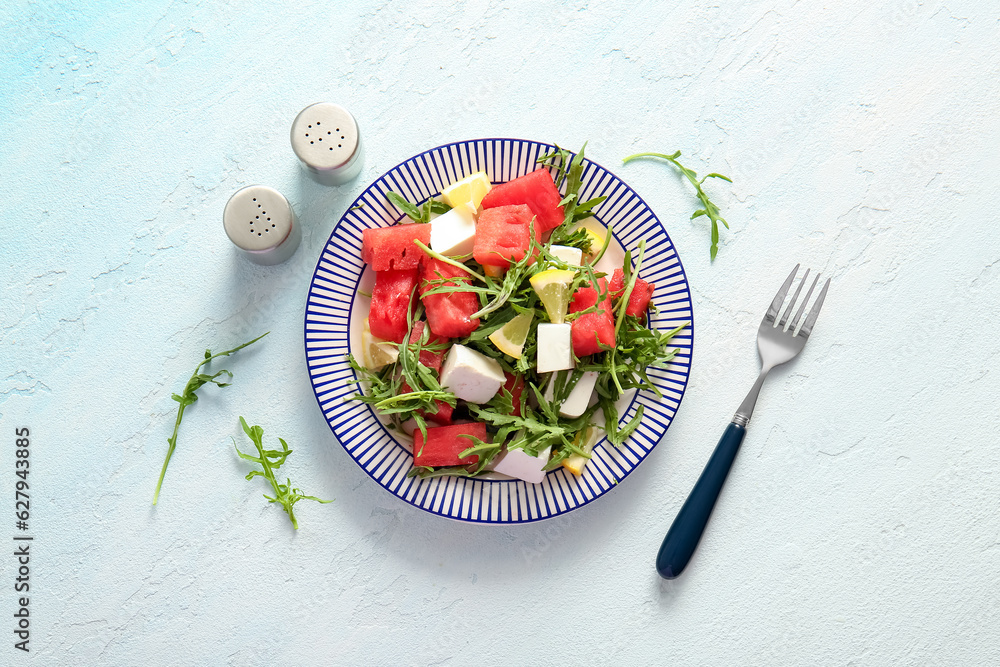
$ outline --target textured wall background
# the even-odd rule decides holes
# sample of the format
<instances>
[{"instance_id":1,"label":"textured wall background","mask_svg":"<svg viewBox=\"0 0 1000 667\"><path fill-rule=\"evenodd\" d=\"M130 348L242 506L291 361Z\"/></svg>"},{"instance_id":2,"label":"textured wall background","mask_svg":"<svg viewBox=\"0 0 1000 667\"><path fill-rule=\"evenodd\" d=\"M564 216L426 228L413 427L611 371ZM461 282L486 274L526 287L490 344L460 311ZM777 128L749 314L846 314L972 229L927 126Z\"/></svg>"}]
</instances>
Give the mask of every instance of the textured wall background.
<instances>
[{"instance_id":1,"label":"textured wall background","mask_svg":"<svg viewBox=\"0 0 1000 667\"><path fill-rule=\"evenodd\" d=\"M13 428L32 428L32 653L12 648L14 559L0 558L2 663L47 665L86 664L1000 664L1000 560L997 293L1000 283L1000 245L995 232L1000 21L988 2L907 1L815 3L767 0L712 6L701 3L496 2L348 3L6 3L0 10L0 180L4 194L0 243L0 536L13 534ZM370 481L334 442L309 389L301 340L305 291L321 247L337 219L369 180L411 155L443 142L482 136L516 136L579 146L630 183L669 225L691 280L699 325L693 374L683 406L662 445L619 489L565 518L521 527L475 527L440 519L403 504ZM822 319L803 356L771 378L708 532L687 573L673 583L658 580L652 562L661 538L755 374L754 328L776 285L797 260L835 277ZM343 103L356 114L367 142L367 166L354 184L328 189L303 178L288 144L288 127L299 109L319 99ZM251 183L271 184L289 196L305 229L301 247L289 263L262 269L240 258L221 230L221 209L232 191ZM293 446L288 472L307 492L337 499L332 505L299 504L300 532L260 497L264 482L242 480L248 468L231 450L240 413ZM232 388L205 390L186 418L158 507L149 505L176 407L172 399L206 347L224 349L268 329L272 335L224 365L237 374ZM733 176L710 187L732 226L712 266L706 225L687 220L696 203L688 187L662 164L619 162L631 152L680 150L694 169Z\"/></svg>"}]
</instances>

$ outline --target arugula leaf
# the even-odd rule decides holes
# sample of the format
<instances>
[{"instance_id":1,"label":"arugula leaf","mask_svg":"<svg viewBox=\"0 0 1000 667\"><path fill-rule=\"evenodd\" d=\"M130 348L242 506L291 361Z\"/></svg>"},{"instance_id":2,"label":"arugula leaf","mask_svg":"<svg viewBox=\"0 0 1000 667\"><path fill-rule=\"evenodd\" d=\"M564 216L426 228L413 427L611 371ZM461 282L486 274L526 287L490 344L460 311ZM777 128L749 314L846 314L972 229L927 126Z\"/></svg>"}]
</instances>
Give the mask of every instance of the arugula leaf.
<instances>
[{"instance_id":1,"label":"arugula leaf","mask_svg":"<svg viewBox=\"0 0 1000 667\"><path fill-rule=\"evenodd\" d=\"M451 210L451 207L445 203L431 198L427 199L422 206L418 206L411 203L403 197L395 192L390 191L386 193L386 198L401 211L415 222L420 223L429 223L431 214L442 214Z\"/></svg>"},{"instance_id":2,"label":"arugula leaf","mask_svg":"<svg viewBox=\"0 0 1000 667\"><path fill-rule=\"evenodd\" d=\"M451 210L451 206L441 201L434 199L428 199L424 204L422 208L422 217L424 218L424 222L430 222L430 214L444 214Z\"/></svg>"},{"instance_id":3,"label":"arugula leaf","mask_svg":"<svg viewBox=\"0 0 1000 667\"><path fill-rule=\"evenodd\" d=\"M395 192L390 191L386 193L386 198L402 212L416 222L423 222L422 217L422 213L420 209Z\"/></svg>"},{"instance_id":4,"label":"arugula leaf","mask_svg":"<svg viewBox=\"0 0 1000 667\"><path fill-rule=\"evenodd\" d=\"M168 448L155 491L153 505L157 504L158 498L167 467L174 451L176 444L179 427L186 407L195 403L198 399L196 392L203 386L210 383L220 387L230 386L231 382L224 382L218 379L224 375L230 380L234 377L230 371L223 369L211 375L199 373L202 367L206 365L216 358L230 355L258 341L269 333L269 331L254 339L227 351L219 353L213 355L209 349L205 351L203 360L198 364L180 395L172 393L172 399L179 403L178 410L172 435L167 439Z\"/></svg>"},{"instance_id":5,"label":"arugula leaf","mask_svg":"<svg viewBox=\"0 0 1000 667\"><path fill-rule=\"evenodd\" d=\"M534 392L542 414L537 413L526 402L522 393L521 416L512 415L512 397L508 391L501 392L485 405L469 404L471 414L495 429L494 442L501 443L514 436L507 444L508 450L521 449L531 456L536 456L547 447L567 447L574 451L581 451L573 444L578 432L592 425L590 419L598 406L593 406L577 419L561 419L554 405L546 399L535 383L529 381L526 386Z\"/></svg>"},{"instance_id":6,"label":"arugula leaf","mask_svg":"<svg viewBox=\"0 0 1000 667\"><path fill-rule=\"evenodd\" d=\"M474 436L467 434L461 434L458 436L471 440L473 445L459 453L459 458L464 458L473 455L479 456L481 462L486 462L501 449L501 444L485 442Z\"/></svg>"},{"instance_id":7,"label":"arugula leaf","mask_svg":"<svg viewBox=\"0 0 1000 667\"><path fill-rule=\"evenodd\" d=\"M474 455L478 456L478 463L475 469L471 471L473 476L477 475L482 472L485 468L501 451L503 440L495 442L485 442L474 436L467 434L460 434L459 437L468 439L471 443L470 447L460 452L459 456L463 458L469 456Z\"/></svg>"},{"instance_id":8,"label":"arugula leaf","mask_svg":"<svg viewBox=\"0 0 1000 667\"><path fill-rule=\"evenodd\" d=\"M703 208L696 210L689 219L693 219L703 216L708 216L712 224L711 235L711 260L715 260L718 250L719 232L718 223L720 222L728 229L729 225L720 215L720 210L709 198L702 188L704 181L709 178L717 178L732 183L731 179L719 173L710 173L698 181L696 172L684 166L676 159L682 155L679 150L670 155L659 153L640 153L629 156L623 159L624 165L635 159L650 158L656 158L666 160L675 166L689 181L695 187L697 196L702 204Z\"/></svg>"},{"instance_id":9,"label":"arugula leaf","mask_svg":"<svg viewBox=\"0 0 1000 667\"><path fill-rule=\"evenodd\" d=\"M519 429L524 429L538 435L558 436L564 434L567 430L555 422L559 420L553 420L550 424L539 420L530 408L521 417L511 414L502 414L475 404L469 404L470 411L478 418L495 426L514 426Z\"/></svg>"},{"instance_id":10,"label":"arugula leaf","mask_svg":"<svg viewBox=\"0 0 1000 667\"><path fill-rule=\"evenodd\" d=\"M582 183L583 163L586 146L586 141L578 153L571 160L567 171L566 178L567 201L564 207L564 224L572 223L574 219L578 201L579 191Z\"/></svg>"},{"instance_id":11,"label":"arugula leaf","mask_svg":"<svg viewBox=\"0 0 1000 667\"><path fill-rule=\"evenodd\" d=\"M590 217L592 209L607 199L607 196L600 196L581 203L575 207L574 216L574 222L585 218Z\"/></svg>"},{"instance_id":12,"label":"arugula leaf","mask_svg":"<svg viewBox=\"0 0 1000 667\"><path fill-rule=\"evenodd\" d=\"M442 401L454 407L457 402L455 395L442 389L433 375L417 374L411 370L411 378L417 382L418 388L409 392L402 392L403 372L395 372L391 365L376 373L369 370L356 361L352 354L347 354L346 359L351 368L357 372L360 378L356 380L348 380L347 383L367 382L371 385L368 393L359 392L343 399L346 401L356 400L371 405L385 415L407 418L419 410L437 411L436 401ZM408 350L404 353L409 357L417 357L416 362L409 362L430 374L430 370L419 363L419 357ZM421 381L429 381L430 387L423 390Z\"/></svg>"},{"instance_id":13,"label":"arugula leaf","mask_svg":"<svg viewBox=\"0 0 1000 667\"><path fill-rule=\"evenodd\" d=\"M441 254L433 250L417 239L412 242L430 256L434 258L463 270L482 282L487 283L487 278L481 275L461 262Z\"/></svg>"},{"instance_id":14,"label":"arugula leaf","mask_svg":"<svg viewBox=\"0 0 1000 667\"><path fill-rule=\"evenodd\" d=\"M561 188L568 175L568 166L572 159L569 151L560 147L556 144L554 150L550 153L541 156L537 158L536 163L555 169L556 173L554 177L554 181L557 188ZM568 191L566 195L576 194Z\"/></svg>"},{"instance_id":15,"label":"arugula leaf","mask_svg":"<svg viewBox=\"0 0 1000 667\"><path fill-rule=\"evenodd\" d=\"M591 242L591 238L583 228L571 229L565 225L561 225L553 230L550 237L550 245L557 245L581 248L586 254L592 252Z\"/></svg>"},{"instance_id":16,"label":"arugula leaf","mask_svg":"<svg viewBox=\"0 0 1000 667\"><path fill-rule=\"evenodd\" d=\"M536 162L556 170L556 175L554 179L558 189L565 183L566 193L559 205L564 207L564 221L562 227L568 227L573 223L585 217L589 217L591 210L607 198L603 196L579 203L579 191L582 184L583 164L587 142L585 142L579 151L574 155L556 145L554 151L538 158ZM562 246L566 244L554 241L552 242Z\"/></svg>"},{"instance_id":17,"label":"arugula leaf","mask_svg":"<svg viewBox=\"0 0 1000 667\"><path fill-rule=\"evenodd\" d=\"M625 426L618 428L618 414L613 401L607 401L601 403L602 410L604 414L606 425L611 425L606 430L606 435L609 441L616 447L624 443L631 435L642 419L644 411L644 406L640 404L632 419Z\"/></svg>"},{"instance_id":18,"label":"arugula leaf","mask_svg":"<svg viewBox=\"0 0 1000 667\"><path fill-rule=\"evenodd\" d=\"M311 500L321 503L329 503L333 500L323 500L313 496L303 494L301 489L293 488L290 478L286 478L286 484L280 484L276 479L274 473L286 460L292 452L284 439L278 438L282 446L282 451L264 449L262 441L263 437L263 429L257 425L250 427L241 415L240 422L244 431L254 444L259 456L242 453L234 442L234 446L240 458L259 464L263 470L252 470L244 479L251 480L257 476L263 477L270 483L275 493L274 497L263 494L271 503L280 503L288 515L294 529L298 530L298 524L292 507L299 501L305 499Z\"/></svg>"},{"instance_id":19,"label":"arugula leaf","mask_svg":"<svg viewBox=\"0 0 1000 667\"><path fill-rule=\"evenodd\" d=\"M631 264L631 251L626 252L623 264L623 280L625 287L619 298L617 306L617 317L615 323L615 340L617 341L624 319L627 307L643 261L645 248L645 240L641 240L638 244L639 254L634 270ZM618 377L615 359L618 349L617 343L610 351L611 376L620 393L623 390Z\"/></svg>"},{"instance_id":20,"label":"arugula leaf","mask_svg":"<svg viewBox=\"0 0 1000 667\"><path fill-rule=\"evenodd\" d=\"M476 477L480 472L467 470L469 469L463 466L452 466L436 468L428 466L414 466L406 475L408 478L419 477L423 479L430 479L445 476L468 477Z\"/></svg>"},{"instance_id":21,"label":"arugula leaf","mask_svg":"<svg viewBox=\"0 0 1000 667\"><path fill-rule=\"evenodd\" d=\"M596 385L598 403L605 417L605 432L612 445L619 446L629 437L642 420L644 406L640 405L632 419L622 427L618 427L619 416L614 404L628 389L648 389L662 399L662 394L647 376L647 369L651 366L668 364L676 355L679 350L666 348L670 339L689 324L683 324L668 332L662 332L646 328L639 318L626 315L617 336L614 352L604 352L604 360L580 365L579 370L595 370L600 373Z\"/></svg>"}]
</instances>

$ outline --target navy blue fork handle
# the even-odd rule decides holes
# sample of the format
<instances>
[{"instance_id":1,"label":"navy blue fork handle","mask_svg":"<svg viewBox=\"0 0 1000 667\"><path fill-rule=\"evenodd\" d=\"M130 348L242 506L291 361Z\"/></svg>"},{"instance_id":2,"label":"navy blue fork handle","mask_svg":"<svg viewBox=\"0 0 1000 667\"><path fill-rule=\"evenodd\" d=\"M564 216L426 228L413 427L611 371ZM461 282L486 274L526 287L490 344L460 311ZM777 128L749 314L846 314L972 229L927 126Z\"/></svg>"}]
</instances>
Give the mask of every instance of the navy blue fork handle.
<instances>
[{"instance_id":1,"label":"navy blue fork handle","mask_svg":"<svg viewBox=\"0 0 1000 667\"><path fill-rule=\"evenodd\" d=\"M700 539L746 433L746 428L735 423L730 423L698 480L667 533L657 555L656 568L660 576L666 579L673 579L679 576L688 563Z\"/></svg>"}]
</instances>

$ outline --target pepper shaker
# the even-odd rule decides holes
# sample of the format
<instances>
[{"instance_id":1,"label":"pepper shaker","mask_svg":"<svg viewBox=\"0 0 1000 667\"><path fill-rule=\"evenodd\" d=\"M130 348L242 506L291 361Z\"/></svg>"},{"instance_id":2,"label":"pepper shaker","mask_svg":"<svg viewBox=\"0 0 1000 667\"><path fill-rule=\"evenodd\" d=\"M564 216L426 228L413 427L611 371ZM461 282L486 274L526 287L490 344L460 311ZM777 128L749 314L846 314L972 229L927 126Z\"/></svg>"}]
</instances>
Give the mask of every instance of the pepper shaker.
<instances>
[{"instance_id":1,"label":"pepper shaker","mask_svg":"<svg viewBox=\"0 0 1000 667\"><path fill-rule=\"evenodd\" d=\"M224 228L231 241L253 262L263 265L274 265L285 261L296 251L301 239L301 231L287 198L275 189L261 185L251 185L235 192L226 205L223 216Z\"/></svg>"}]
</instances>

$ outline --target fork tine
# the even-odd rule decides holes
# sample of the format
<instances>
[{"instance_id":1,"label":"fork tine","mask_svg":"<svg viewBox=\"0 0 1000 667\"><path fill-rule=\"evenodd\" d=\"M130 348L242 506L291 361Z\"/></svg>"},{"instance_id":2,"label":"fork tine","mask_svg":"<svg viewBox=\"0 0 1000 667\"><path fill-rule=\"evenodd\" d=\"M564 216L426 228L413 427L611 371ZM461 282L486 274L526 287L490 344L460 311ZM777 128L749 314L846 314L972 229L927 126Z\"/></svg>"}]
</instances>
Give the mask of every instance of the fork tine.
<instances>
[{"instance_id":1,"label":"fork tine","mask_svg":"<svg viewBox=\"0 0 1000 667\"><path fill-rule=\"evenodd\" d=\"M811 296L822 274L818 273L814 278L814 280L808 291L797 312L794 319L789 327L789 331L794 332L795 328L797 325L803 314Z\"/></svg>"},{"instance_id":2,"label":"fork tine","mask_svg":"<svg viewBox=\"0 0 1000 667\"><path fill-rule=\"evenodd\" d=\"M784 329L786 323L795 305L803 286L807 280L811 270L807 268L802 278L799 282L796 289L785 310L778 325L779 328Z\"/></svg>"},{"instance_id":3,"label":"fork tine","mask_svg":"<svg viewBox=\"0 0 1000 667\"><path fill-rule=\"evenodd\" d=\"M792 271L780 288L765 314L765 321L773 324L790 286L798 270L800 265L796 264Z\"/></svg>"},{"instance_id":4,"label":"fork tine","mask_svg":"<svg viewBox=\"0 0 1000 667\"><path fill-rule=\"evenodd\" d=\"M817 319L830 284L830 279L827 279L801 330L802 334L808 337Z\"/></svg>"}]
</instances>

